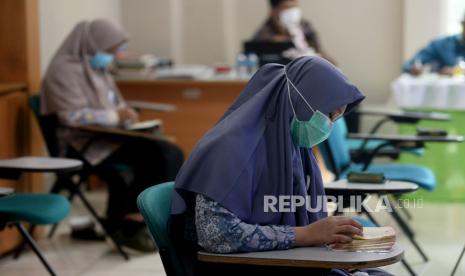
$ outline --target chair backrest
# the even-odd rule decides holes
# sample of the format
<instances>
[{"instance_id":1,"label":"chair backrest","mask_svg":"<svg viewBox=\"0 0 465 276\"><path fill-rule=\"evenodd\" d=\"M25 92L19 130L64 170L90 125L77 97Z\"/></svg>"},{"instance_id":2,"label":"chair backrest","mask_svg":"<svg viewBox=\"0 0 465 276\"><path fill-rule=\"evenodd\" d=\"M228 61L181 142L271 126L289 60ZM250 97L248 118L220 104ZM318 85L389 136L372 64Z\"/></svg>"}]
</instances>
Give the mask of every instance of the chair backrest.
<instances>
[{"instance_id":1,"label":"chair backrest","mask_svg":"<svg viewBox=\"0 0 465 276\"><path fill-rule=\"evenodd\" d=\"M59 147L58 140L56 134L56 130L58 126L58 120L56 115L40 115L40 95L34 95L29 97L29 105L35 116L38 122L45 142L50 156L55 157L59 157Z\"/></svg>"},{"instance_id":2,"label":"chair backrest","mask_svg":"<svg viewBox=\"0 0 465 276\"><path fill-rule=\"evenodd\" d=\"M171 212L171 201L174 188L174 182L165 182L167 183L158 184L143 191L138 197L137 203L143 217L159 250L159 253L162 260L165 271L168 275L186 275L183 268L181 261L177 255L174 247L169 238L169 227Z\"/></svg>"},{"instance_id":3,"label":"chair backrest","mask_svg":"<svg viewBox=\"0 0 465 276\"><path fill-rule=\"evenodd\" d=\"M347 144L346 135L347 137L347 127L344 118L339 118L334 124L331 134L328 139L319 145L319 148L324 160L325 164L330 171L336 175L337 179L346 167L347 168L351 164L350 150Z\"/></svg>"}]
</instances>

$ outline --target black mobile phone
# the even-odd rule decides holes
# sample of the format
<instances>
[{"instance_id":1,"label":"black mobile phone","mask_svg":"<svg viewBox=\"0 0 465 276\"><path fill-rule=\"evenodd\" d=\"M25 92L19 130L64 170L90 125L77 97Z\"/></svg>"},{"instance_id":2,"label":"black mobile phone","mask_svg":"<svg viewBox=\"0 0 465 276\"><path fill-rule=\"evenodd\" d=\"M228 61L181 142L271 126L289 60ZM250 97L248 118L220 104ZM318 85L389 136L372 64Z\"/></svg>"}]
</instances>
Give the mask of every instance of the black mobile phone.
<instances>
[{"instance_id":1,"label":"black mobile phone","mask_svg":"<svg viewBox=\"0 0 465 276\"><path fill-rule=\"evenodd\" d=\"M444 137L448 135L447 130L440 129L422 128L418 127L417 130L417 135L420 136L431 136L440 137Z\"/></svg>"},{"instance_id":2,"label":"black mobile phone","mask_svg":"<svg viewBox=\"0 0 465 276\"><path fill-rule=\"evenodd\" d=\"M350 182L355 183L372 183L381 184L385 182L385 177L383 173L379 173L361 172L349 172L348 177L347 177L349 184Z\"/></svg>"}]
</instances>

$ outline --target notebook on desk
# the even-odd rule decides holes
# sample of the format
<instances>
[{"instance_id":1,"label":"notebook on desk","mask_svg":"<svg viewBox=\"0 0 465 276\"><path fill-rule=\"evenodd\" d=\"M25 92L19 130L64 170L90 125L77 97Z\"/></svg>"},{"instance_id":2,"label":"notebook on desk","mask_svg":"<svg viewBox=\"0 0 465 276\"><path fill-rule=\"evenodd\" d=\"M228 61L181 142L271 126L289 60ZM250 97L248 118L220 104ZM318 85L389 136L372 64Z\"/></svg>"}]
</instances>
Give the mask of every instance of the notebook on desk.
<instances>
[{"instance_id":1,"label":"notebook on desk","mask_svg":"<svg viewBox=\"0 0 465 276\"><path fill-rule=\"evenodd\" d=\"M394 228L387 226L389 227L363 227L363 236L354 236L352 242L345 244L334 244L329 246L330 249L337 251L347 251L370 252L389 252L395 244L396 238L396 234Z\"/></svg>"},{"instance_id":2,"label":"notebook on desk","mask_svg":"<svg viewBox=\"0 0 465 276\"><path fill-rule=\"evenodd\" d=\"M153 119L155 120L150 120L138 122L136 123L130 124L126 126L125 127L126 130L135 130L133 131L140 130L148 130L152 129L159 128L162 126L162 120L158 119Z\"/></svg>"}]
</instances>

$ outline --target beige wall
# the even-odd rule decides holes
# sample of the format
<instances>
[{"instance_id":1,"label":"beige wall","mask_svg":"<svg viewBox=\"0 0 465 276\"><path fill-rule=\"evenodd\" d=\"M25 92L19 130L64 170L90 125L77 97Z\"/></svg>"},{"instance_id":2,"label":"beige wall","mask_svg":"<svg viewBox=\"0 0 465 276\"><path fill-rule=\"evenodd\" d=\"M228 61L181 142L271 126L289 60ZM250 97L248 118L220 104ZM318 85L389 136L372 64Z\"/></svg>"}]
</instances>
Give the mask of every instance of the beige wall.
<instances>
[{"instance_id":1,"label":"beige wall","mask_svg":"<svg viewBox=\"0 0 465 276\"><path fill-rule=\"evenodd\" d=\"M406 60L411 58L419 49L423 47L434 38L441 34L445 34L446 29L444 17L445 17L447 0L438 1L436 0L406 0L405 3L404 16L405 20L404 25L404 46L403 59Z\"/></svg>"},{"instance_id":2,"label":"beige wall","mask_svg":"<svg viewBox=\"0 0 465 276\"><path fill-rule=\"evenodd\" d=\"M214 64L220 62L233 63L235 55L241 50L243 41L251 37L255 30L264 20L268 12L267 0L134 0L122 2L123 25L132 34L131 50L146 52L174 58L177 63L191 63ZM399 74L403 55L403 0L353 0L349 1L333 0L300 0L304 16L312 22L318 31L324 48L333 57L344 72L369 96L366 101L380 103L388 97L390 82Z\"/></svg>"},{"instance_id":3,"label":"beige wall","mask_svg":"<svg viewBox=\"0 0 465 276\"><path fill-rule=\"evenodd\" d=\"M242 42L251 37L256 28L263 22L268 12L268 0L40 0L41 59L43 72L53 54L64 38L79 20L103 17L123 26L131 35L130 49L137 52L152 53L162 56L171 57L178 63L198 63L211 65L222 62L232 64L235 56L242 48ZM400 0L300 0L305 18L309 19L318 31L323 46L329 55L333 57L341 68L368 96L367 102L383 103L389 93L389 84L399 74L402 61L405 56L403 51L404 43L403 25L404 11L404 1ZM422 0L405 0L407 8L409 1L424 1ZM418 42L413 42L411 48L417 47Z\"/></svg>"},{"instance_id":4,"label":"beige wall","mask_svg":"<svg viewBox=\"0 0 465 276\"><path fill-rule=\"evenodd\" d=\"M390 92L390 82L398 76L400 72L402 51L403 1L399 0L353 0L349 1L331 0L322 0L306 1L300 0L301 4L305 12L306 17L310 19L320 36L321 42L327 53L332 56L343 71L367 96L366 103L384 103Z\"/></svg>"},{"instance_id":5,"label":"beige wall","mask_svg":"<svg viewBox=\"0 0 465 276\"><path fill-rule=\"evenodd\" d=\"M113 22L118 25L121 25L121 0L39 0L40 31L41 65L42 74L44 74L50 60L61 43L78 21L99 18L105 18Z\"/></svg>"}]
</instances>

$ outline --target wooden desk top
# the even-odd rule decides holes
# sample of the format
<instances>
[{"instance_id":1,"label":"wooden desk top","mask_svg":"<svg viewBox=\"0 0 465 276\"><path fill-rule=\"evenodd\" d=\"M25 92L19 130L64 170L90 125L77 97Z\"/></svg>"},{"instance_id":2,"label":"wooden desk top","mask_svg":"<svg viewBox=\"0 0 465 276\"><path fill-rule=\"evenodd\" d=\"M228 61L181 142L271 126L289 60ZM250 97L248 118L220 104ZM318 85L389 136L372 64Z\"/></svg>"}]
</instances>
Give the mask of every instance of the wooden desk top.
<instances>
[{"instance_id":1,"label":"wooden desk top","mask_svg":"<svg viewBox=\"0 0 465 276\"><path fill-rule=\"evenodd\" d=\"M350 183L345 179L323 184L327 194L349 194L353 195L362 194L372 193L379 194L391 194L408 193L416 190L420 187L416 184L408 182L387 180L383 184L375 183Z\"/></svg>"},{"instance_id":2,"label":"wooden desk top","mask_svg":"<svg viewBox=\"0 0 465 276\"><path fill-rule=\"evenodd\" d=\"M0 83L0 94L3 94L11 92L16 91L24 90L27 86L25 83Z\"/></svg>"},{"instance_id":3,"label":"wooden desk top","mask_svg":"<svg viewBox=\"0 0 465 276\"><path fill-rule=\"evenodd\" d=\"M351 252L332 251L324 247L308 247L296 248L288 250L271 251L231 254L217 254L202 252L198 252L198 260L204 262L253 265L272 266L304 267L313 268L328 268L351 269L372 268L389 265L398 262L403 258L404 250L400 245L395 244L391 251L387 253Z\"/></svg>"},{"instance_id":4,"label":"wooden desk top","mask_svg":"<svg viewBox=\"0 0 465 276\"><path fill-rule=\"evenodd\" d=\"M76 170L80 169L83 165L82 161L73 159L61 158L37 157L21 157L19 158L0 160L0 170L6 171L17 172L24 172L28 171L33 172L63 172Z\"/></svg>"},{"instance_id":5,"label":"wooden desk top","mask_svg":"<svg viewBox=\"0 0 465 276\"><path fill-rule=\"evenodd\" d=\"M135 137L142 138L159 141L164 141L173 142L176 140L172 137L159 134L149 134L142 132L127 130L120 128L113 127L91 126L74 126L73 129L100 134L104 134L109 135L127 137Z\"/></svg>"}]
</instances>

